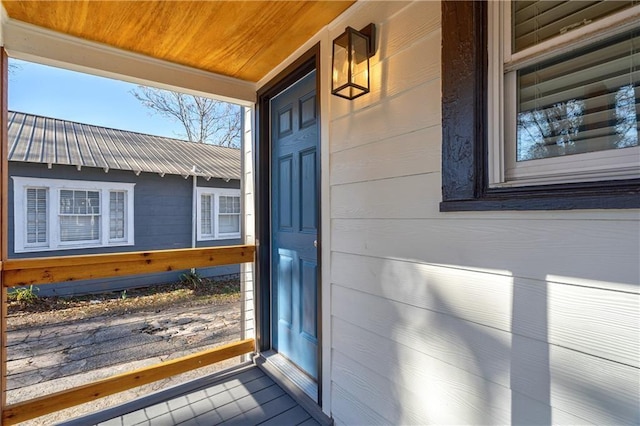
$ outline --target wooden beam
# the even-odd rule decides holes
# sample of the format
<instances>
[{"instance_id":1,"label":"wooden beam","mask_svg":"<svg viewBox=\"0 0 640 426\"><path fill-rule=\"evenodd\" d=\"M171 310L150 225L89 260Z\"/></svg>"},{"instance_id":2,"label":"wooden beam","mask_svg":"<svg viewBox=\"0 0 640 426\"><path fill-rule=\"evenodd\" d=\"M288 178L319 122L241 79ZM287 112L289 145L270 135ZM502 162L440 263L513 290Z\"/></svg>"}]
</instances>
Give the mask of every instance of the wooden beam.
<instances>
[{"instance_id":1,"label":"wooden beam","mask_svg":"<svg viewBox=\"0 0 640 426\"><path fill-rule=\"evenodd\" d=\"M8 154L8 133L7 135L8 101L7 93L8 85L8 57L4 48L0 48L0 263L6 261L8 254ZM7 351L6 347L7 337L7 325L6 321L7 317L7 292L6 288L2 286L2 277L0 273L0 416L2 415L6 401L6 373Z\"/></svg>"},{"instance_id":2,"label":"wooden beam","mask_svg":"<svg viewBox=\"0 0 640 426\"><path fill-rule=\"evenodd\" d=\"M2 286L7 287L24 286L103 278L118 276L174 271L192 268L237 264L249 262L253 262L255 253L255 246L249 245L234 246L138 252L72 256L6 260L3 265L2 279Z\"/></svg>"},{"instance_id":3,"label":"wooden beam","mask_svg":"<svg viewBox=\"0 0 640 426\"><path fill-rule=\"evenodd\" d=\"M163 379L221 361L248 353L253 352L255 344L253 339L246 339L195 354L118 375L85 385L26 401L6 406L2 414L2 425L8 425L14 424L77 405Z\"/></svg>"}]
</instances>

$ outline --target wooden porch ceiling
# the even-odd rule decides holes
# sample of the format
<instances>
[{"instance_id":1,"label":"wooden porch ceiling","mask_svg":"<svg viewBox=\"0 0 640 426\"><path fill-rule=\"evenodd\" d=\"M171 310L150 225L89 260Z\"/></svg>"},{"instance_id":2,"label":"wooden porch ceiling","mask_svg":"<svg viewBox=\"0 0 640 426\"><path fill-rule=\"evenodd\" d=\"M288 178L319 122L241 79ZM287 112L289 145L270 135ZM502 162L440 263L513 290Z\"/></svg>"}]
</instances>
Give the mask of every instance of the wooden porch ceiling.
<instances>
[{"instance_id":1,"label":"wooden porch ceiling","mask_svg":"<svg viewBox=\"0 0 640 426\"><path fill-rule=\"evenodd\" d=\"M311 37L355 2L351 0L343 1L114 1L95 1L91 0L63 1L1 0L9 18L95 42L99 42L125 50L215 73L252 82L258 81Z\"/></svg>"}]
</instances>

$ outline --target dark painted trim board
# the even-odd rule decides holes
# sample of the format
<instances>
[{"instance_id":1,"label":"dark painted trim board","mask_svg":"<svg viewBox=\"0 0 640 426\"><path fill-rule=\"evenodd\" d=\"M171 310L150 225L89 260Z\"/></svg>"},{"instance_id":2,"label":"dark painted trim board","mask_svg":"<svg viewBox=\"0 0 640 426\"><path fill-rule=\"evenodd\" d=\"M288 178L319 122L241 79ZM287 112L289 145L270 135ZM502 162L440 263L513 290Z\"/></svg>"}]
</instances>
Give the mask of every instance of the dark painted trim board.
<instances>
[{"instance_id":1,"label":"dark painted trim board","mask_svg":"<svg viewBox=\"0 0 640 426\"><path fill-rule=\"evenodd\" d=\"M640 208L640 179L627 180L560 184L510 188L489 188L487 173L488 166L487 113L487 5L485 1L461 1L447 0L442 2L442 126L443 130L442 153L442 198L440 211L524 210L609 209Z\"/></svg>"},{"instance_id":2,"label":"dark painted trim board","mask_svg":"<svg viewBox=\"0 0 640 426\"><path fill-rule=\"evenodd\" d=\"M271 322L270 285L271 267L270 263L271 239L270 184L271 180L270 159L271 150L270 133L270 100L315 69L319 72L320 68L320 44L317 44L299 58L258 91L258 101L256 109L256 139L254 150L256 205L257 264L255 298L256 296L256 334L257 346L260 351L265 351L271 349ZM322 229L321 203L318 203L318 290L318 379L318 404L322 405L322 306L321 251L322 243L321 239ZM320 120L322 112L320 107L322 94L320 88L320 77L316 74L316 106ZM321 176L321 167L317 167ZM319 190L318 197L322 196Z\"/></svg>"}]
</instances>

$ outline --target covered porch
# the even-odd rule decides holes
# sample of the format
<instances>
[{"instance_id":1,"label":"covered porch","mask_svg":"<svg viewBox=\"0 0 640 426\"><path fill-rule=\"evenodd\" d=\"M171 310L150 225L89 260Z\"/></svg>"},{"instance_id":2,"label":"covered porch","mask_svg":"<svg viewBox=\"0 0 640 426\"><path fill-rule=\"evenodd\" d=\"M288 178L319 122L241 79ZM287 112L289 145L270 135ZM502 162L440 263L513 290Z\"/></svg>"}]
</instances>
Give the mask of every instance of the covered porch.
<instances>
[{"instance_id":1,"label":"covered porch","mask_svg":"<svg viewBox=\"0 0 640 426\"><path fill-rule=\"evenodd\" d=\"M495 29L511 14L489 7L507 2L459 1L248 1L122 2L4 1L0 123L7 123L7 57L14 57L234 102L243 107L242 160L242 246L190 251L145 252L54 260L14 260L7 257L8 187L6 145L1 151L0 252L3 302L9 288L36 280L94 278L103 273L138 273L227 264L241 264L243 304L242 331L230 348L187 356L174 364L126 373L42 399L7 404L2 387L2 424L17 424L16 412L25 420L77 403L90 403L103 395L224 359L245 356L237 367L90 414L66 421L70 424L389 424L638 424L640 420L640 269L640 191L637 156L632 156L634 179L618 174L576 177L563 171L557 182L545 173L521 185L504 177L503 149L515 147L498 141L490 146L487 127L503 133L501 86L489 87L507 77L488 57L488 46L508 45L510 35ZM303 221L304 248L318 255L312 262L283 249L289 270L316 280L317 287L307 293L315 314L304 318L317 337L312 384L268 358L279 324L271 306L279 302L270 285L281 278L273 259L278 259L274 221L287 233ZM594 43L632 34L637 47L640 6L630 3L627 10L590 21L581 18L572 23L552 17L553 25L567 30L531 48L509 73L546 59L564 61L565 48L577 52ZM376 50L367 69L371 92L350 101L332 95L334 43L348 27L357 30L376 25ZM304 168L319 179L306 187L319 204L295 213L273 195L285 198L306 184L289 178ZM290 136L297 119L306 130L317 126L317 148L276 152L271 141ZM287 90L310 76L314 90L286 98ZM637 65L633 62L634 105L638 112ZM558 9L592 2L523 2L561 5ZM617 62L639 59L637 48ZM3 307L0 333L5 340L6 311ZM275 206L283 206L282 222L275 221ZM491 109L486 102L491 93L500 101ZM4 341L0 376L6 377ZM604 150L621 153L639 147ZM638 114L629 122L638 129Z\"/></svg>"},{"instance_id":2,"label":"covered porch","mask_svg":"<svg viewBox=\"0 0 640 426\"><path fill-rule=\"evenodd\" d=\"M308 401L304 402L291 384L281 377L278 379L263 366L264 359L257 362L249 362L210 376L202 378L90 415L74 419L62 424L73 426L81 426L92 424L108 426L151 425L293 425L316 426L332 424L329 419Z\"/></svg>"},{"instance_id":3,"label":"covered porch","mask_svg":"<svg viewBox=\"0 0 640 426\"><path fill-rule=\"evenodd\" d=\"M204 249L158 250L138 252L23 259L13 259L8 255L9 181L6 146L2 151L2 220L0 254L2 259L1 372L1 424L50 422L48 414L59 412L71 424L328 424L332 421L322 413L319 382L287 368L287 363L269 361L257 355L270 345L257 336L257 329L270 327L256 315L256 253L260 250L256 241L254 151L257 136L254 131L258 90L275 77L281 64L309 49L309 40L355 2L326 2L248 3L241 7L235 2L184 2L179 4L162 2L88 3L70 7L63 2L38 5L28 2L3 2L2 40L3 104L0 121L7 123L7 81L9 57L192 94L212 97L242 105L242 245ZM223 265L241 265L241 329L236 341L192 354L166 354L165 361L61 390L41 386L37 393L25 399L7 401L7 293L17 287L183 270ZM74 419L63 410L83 404L88 407L95 401L152 383L159 383L186 372L197 375L198 368L236 360L246 360L238 366L196 379L107 409L109 402L97 404L97 413ZM150 20L162 26L164 43L143 28ZM249 22L260 29L245 28L242 23ZM174 42L179 34L184 43L180 47ZM3 141L8 139L5 124L2 131Z\"/></svg>"}]
</instances>

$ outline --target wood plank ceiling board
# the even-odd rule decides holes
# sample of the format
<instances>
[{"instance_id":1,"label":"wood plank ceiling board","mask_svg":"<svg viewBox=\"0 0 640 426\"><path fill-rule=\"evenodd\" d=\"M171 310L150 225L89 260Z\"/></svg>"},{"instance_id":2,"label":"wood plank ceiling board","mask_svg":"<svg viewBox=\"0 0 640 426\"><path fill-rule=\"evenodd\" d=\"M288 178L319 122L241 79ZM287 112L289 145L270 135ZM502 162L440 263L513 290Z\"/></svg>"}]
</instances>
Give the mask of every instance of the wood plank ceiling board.
<instances>
[{"instance_id":1,"label":"wood plank ceiling board","mask_svg":"<svg viewBox=\"0 0 640 426\"><path fill-rule=\"evenodd\" d=\"M9 18L95 42L103 43L114 47L203 70L252 82L256 82L356 1L120 1L94 1L90 0L60 1L2 0L3 5Z\"/></svg>"}]
</instances>

